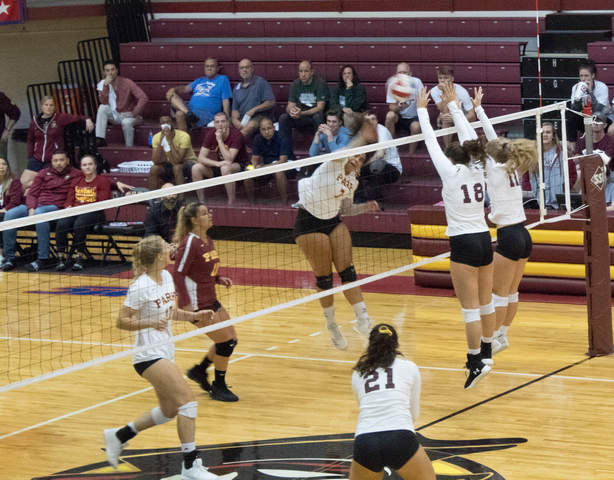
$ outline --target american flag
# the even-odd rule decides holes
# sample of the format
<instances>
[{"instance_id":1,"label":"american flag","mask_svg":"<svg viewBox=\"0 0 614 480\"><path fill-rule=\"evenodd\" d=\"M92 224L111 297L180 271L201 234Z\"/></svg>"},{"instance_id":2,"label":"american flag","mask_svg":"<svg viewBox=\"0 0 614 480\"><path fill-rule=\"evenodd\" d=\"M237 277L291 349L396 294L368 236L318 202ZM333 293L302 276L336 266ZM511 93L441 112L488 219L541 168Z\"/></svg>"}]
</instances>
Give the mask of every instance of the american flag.
<instances>
[{"instance_id":1,"label":"american flag","mask_svg":"<svg viewBox=\"0 0 614 480\"><path fill-rule=\"evenodd\" d=\"M23 23L25 20L25 0L0 0L0 26L10 24Z\"/></svg>"}]
</instances>

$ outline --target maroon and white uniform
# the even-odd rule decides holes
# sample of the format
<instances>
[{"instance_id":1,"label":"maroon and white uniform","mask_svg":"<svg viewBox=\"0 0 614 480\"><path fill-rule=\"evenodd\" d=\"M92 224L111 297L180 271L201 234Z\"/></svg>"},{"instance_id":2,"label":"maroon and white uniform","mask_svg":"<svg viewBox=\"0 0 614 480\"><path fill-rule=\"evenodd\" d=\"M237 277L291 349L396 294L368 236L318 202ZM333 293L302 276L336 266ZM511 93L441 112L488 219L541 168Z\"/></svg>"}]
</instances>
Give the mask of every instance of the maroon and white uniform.
<instances>
[{"instance_id":1,"label":"maroon and white uniform","mask_svg":"<svg viewBox=\"0 0 614 480\"><path fill-rule=\"evenodd\" d=\"M177 251L174 275L173 276L178 297L178 308L190 310L190 305L194 311L210 308L217 299L216 292L216 285L219 277L218 273L220 264L219 256L214 247L213 241L207 236L205 241L191 232L182 242Z\"/></svg>"}]
</instances>

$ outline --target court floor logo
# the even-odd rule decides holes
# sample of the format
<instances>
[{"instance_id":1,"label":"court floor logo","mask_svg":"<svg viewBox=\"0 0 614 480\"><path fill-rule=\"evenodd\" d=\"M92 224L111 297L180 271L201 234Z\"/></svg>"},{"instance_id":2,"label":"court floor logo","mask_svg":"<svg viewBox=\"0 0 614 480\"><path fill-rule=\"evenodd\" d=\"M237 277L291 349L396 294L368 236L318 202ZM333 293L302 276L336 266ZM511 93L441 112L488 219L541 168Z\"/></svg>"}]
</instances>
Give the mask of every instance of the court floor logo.
<instances>
[{"instance_id":1,"label":"court floor logo","mask_svg":"<svg viewBox=\"0 0 614 480\"><path fill-rule=\"evenodd\" d=\"M199 447L203 461L212 473L221 476L221 480L245 480L314 479L344 479L348 477L353 448L353 434L336 435L279 439ZM106 462L87 465L32 480L106 480L179 480L182 456L179 448L141 450L131 449L123 451L118 471L114 471ZM466 457L471 454L509 449L528 441L523 438L501 438L474 440L432 440L418 434L421 445L425 448L434 467L438 480L506 480L503 476L492 469ZM386 470L385 480L402 480L396 472Z\"/></svg>"}]
</instances>

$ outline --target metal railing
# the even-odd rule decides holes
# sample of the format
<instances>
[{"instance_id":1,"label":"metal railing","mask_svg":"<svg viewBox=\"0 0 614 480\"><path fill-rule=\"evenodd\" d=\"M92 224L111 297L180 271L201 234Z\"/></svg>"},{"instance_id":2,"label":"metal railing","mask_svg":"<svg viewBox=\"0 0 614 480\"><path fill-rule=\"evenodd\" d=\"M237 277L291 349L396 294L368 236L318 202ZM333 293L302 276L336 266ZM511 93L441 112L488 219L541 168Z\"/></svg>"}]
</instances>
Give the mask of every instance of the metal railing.
<instances>
[{"instance_id":1,"label":"metal railing","mask_svg":"<svg viewBox=\"0 0 614 480\"><path fill-rule=\"evenodd\" d=\"M77 48L79 57L79 59L87 59L91 61L93 65L95 79L100 80L105 77L104 70L104 62L114 58L113 54L112 54L110 42L108 37L100 37L102 38L97 38L78 42Z\"/></svg>"}]
</instances>

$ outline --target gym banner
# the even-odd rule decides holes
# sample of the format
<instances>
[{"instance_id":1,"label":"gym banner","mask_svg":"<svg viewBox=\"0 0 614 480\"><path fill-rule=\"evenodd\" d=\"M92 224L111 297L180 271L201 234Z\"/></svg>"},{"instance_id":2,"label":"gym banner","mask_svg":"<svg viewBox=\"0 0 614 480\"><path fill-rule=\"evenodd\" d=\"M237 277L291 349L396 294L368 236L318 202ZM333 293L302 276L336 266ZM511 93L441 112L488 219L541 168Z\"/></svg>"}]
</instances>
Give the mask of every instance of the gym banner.
<instances>
[{"instance_id":1,"label":"gym banner","mask_svg":"<svg viewBox=\"0 0 614 480\"><path fill-rule=\"evenodd\" d=\"M5 25L21 23L25 22L25 6L26 0L0 0L0 26Z\"/></svg>"}]
</instances>

